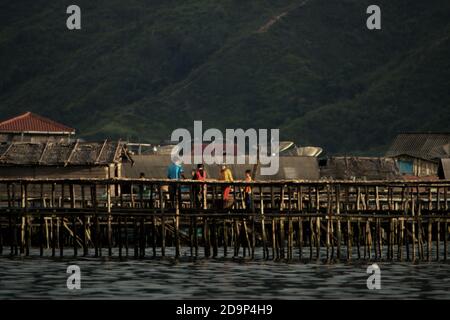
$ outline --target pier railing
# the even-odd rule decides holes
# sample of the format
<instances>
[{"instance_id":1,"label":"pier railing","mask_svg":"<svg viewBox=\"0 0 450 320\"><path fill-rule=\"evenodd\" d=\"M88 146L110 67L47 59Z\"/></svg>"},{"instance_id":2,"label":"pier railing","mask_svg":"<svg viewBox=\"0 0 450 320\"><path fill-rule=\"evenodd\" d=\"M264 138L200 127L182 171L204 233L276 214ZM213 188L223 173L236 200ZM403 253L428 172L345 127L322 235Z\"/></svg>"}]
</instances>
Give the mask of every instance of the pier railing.
<instances>
[{"instance_id":1,"label":"pier railing","mask_svg":"<svg viewBox=\"0 0 450 320\"><path fill-rule=\"evenodd\" d=\"M0 179L0 253L5 245L10 246L10 254L29 254L30 247L39 247L41 256L47 247L54 256L57 248L62 256L65 247L70 246L75 256L81 248L85 256L93 246L95 255L101 255L102 248L107 247L109 256L117 247L119 256L128 255L129 245L134 246L134 256L146 256L146 248L151 247L155 257L159 251L164 257L167 245L175 248L175 256L181 256L181 247L188 246L191 256L197 256L199 245L204 247L205 256L217 256L220 248L226 256L230 247L234 249L233 256L239 256L241 247L244 256L254 257L256 251L261 249L263 258L293 258L294 253L300 257L338 259L364 258L393 259L395 254L398 259L432 259L447 258L447 248L450 193L450 181L294 181L234 182L212 181L132 179ZM224 200L224 191L229 187L229 196Z\"/></svg>"}]
</instances>

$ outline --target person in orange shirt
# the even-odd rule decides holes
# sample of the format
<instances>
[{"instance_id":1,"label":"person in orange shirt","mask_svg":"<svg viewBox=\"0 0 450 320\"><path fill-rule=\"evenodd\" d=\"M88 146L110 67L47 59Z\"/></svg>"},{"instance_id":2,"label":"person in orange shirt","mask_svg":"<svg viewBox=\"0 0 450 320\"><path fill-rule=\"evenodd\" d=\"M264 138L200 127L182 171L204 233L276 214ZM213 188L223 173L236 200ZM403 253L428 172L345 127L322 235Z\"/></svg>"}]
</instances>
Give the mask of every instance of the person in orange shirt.
<instances>
[{"instance_id":1,"label":"person in orange shirt","mask_svg":"<svg viewBox=\"0 0 450 320\"><path fill-rule=\"evenodd\" d=\"M225 185L223 189L223 206L224 208L228 208L232 206L233 202L234 201L230 201L230 197L231 187L230 185ZM234 181L233 176L231 171L226 165L222 165L221 172L220 180L229 182L233 182Z\"/></svg>"}]
</instances>

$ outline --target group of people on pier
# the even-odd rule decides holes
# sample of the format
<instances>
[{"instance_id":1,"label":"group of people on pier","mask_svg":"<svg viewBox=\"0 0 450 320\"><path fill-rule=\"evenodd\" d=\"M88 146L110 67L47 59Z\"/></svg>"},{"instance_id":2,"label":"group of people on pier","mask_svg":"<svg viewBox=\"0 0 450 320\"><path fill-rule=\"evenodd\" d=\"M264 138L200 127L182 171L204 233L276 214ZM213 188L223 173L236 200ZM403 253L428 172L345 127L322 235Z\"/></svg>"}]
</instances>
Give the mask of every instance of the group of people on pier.
<instances>
[{"instance_id":1,"label":"group of people on pier","mask_svg":"<svg viewBox=\"0 0 450 320\"><path fill-rule=\"evenodd\" d=\"M173 161L168 167L167 174L167 179L178 180L187 179L181 160ZM207 193L206 184L194 188L195 205L199 208L202 207L206 207L206 195ZM232 190L232 185L225 185L222 190L222 201L224 209L231 208L234 203L233 197L231 196ZM197 164L197 169L193 169L191 173L190 179L200 181L207 181L207 173L203 165L204 164ZM252 187L248 185L243 188L244 201L246 210L252 210L253 203L252 198ZM224 164L221 167L220 176L219 181L233 182L234 180L232 172L229 167ZM244 180L248 183L253 181L251 170L246 170ZM169 190L170 199L174 199L176 191L172 185Z\"/></svg>"}]
</instances>

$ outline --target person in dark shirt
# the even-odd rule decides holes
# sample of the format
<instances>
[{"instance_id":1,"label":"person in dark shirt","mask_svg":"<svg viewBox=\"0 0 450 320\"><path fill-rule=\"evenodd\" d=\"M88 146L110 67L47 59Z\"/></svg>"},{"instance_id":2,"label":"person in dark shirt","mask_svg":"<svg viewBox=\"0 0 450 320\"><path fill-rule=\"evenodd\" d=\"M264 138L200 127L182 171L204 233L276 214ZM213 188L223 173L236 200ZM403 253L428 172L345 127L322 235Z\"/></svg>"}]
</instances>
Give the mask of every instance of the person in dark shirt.
<instances>
[{"instance_id":1,"label":"person in dark shirt","mask_svg":"<svg viewBox=\"0 0 450 320\"><path fill-rule=\"evenodd\" d=\"M247 211L253 211L253 206L252 187L249 185L247 185L246 187L245 185L244 192L245 206ZM245 181L248 182L252 182L253 180L251 174L251 170L246 170L245 173Z\"/></svg>"},{"instance_id":2,"label":"person in dark shirt","mask_svg":"<svg viewBox=\"0 0 450 320\"><path fill-rule=\"evenodd\" d=\"M199 208L204 208L206 204L205 202L206 198L206 184L203 184L195 187L195 193L196 207ZM194 180L202 181L206 181L207 175L205 170L203 164L197 164L197 169L195 173Z\"/></svg>"}]
</instances>

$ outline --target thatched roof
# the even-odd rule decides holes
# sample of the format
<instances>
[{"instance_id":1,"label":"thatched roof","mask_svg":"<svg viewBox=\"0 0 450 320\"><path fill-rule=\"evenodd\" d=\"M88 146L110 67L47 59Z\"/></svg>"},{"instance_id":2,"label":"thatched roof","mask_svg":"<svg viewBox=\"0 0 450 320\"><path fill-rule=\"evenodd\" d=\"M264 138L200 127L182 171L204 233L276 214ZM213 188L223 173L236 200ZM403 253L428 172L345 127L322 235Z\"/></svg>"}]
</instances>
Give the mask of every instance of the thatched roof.
<instances>
[{"instance_id":1,"label":"thatched roof","mask_svg":"<svg viewBox=\"0 0 450 320\"><path fill-rule=\"evenodd\" d=\"M407 155L413 157L433 161L437 159L450 156L450 133L405 133L397 135L386 154L386 157L395 157L403 155Z\"/></svg>"},{"instance_id":2,"label":"thatched roof","mask_svg":"<svg viewBox=\"0 0 450 320\"><path fill-rule=\"evenodd\" d=\"M279 157L279 172L275 175L269 176L260 174L260 167L257 168L255 178L257 180L263 181L268 180L289 180L293 179L310 180L318 180L320 176L317 158L313 157L305 157L288 156L284 157ZM140 173L144 173L146 178L163 179L167 177L167 168L171 162L170 155L133 155L134 165L126 163L123 167L122 176L130 178L139 178ZM244 180L246 170L253 170L254 165L248 164L232 164L228 165L231 170L235 180ZM204 165L205 169L209 178L214 179L218 179L220 175L220 166L216 164L212 165ZM189 178L192 170L197 167L194 165L187 165L183 165L186 178Z\"/></svg>"},{"instance_id":3,"label":"thatched roof","mask_svg":"<svg viewBox=\"0 0 450 320\"><path fill-rule=\"evenodd\" d=\"M438 170L438 175L440 179L443 179L450 180L450 158L442 158L444 159L440 159L440 162Z\"/></svg>"},{"instance_id":4,"label":"thatched roof","mask_svg":"<svg viewBox=\"0 0 450 320\"><path fill-rule=\"evenodd\" d=\"M321 177L324 178L340 180L378 180L401 179L401 175L396 164L394 159L390 158L368 157L332 157L327 159L325 166L321 167Z\"/></svg>"},{"instance_id":5,"label":"thatched roof","mask_svg":"<svg viewBox=\"0 0 450 320\"><path fill-rule=\"evenodd\" d=\"M81 165L105 165L120 162L125 153L124 144L120 142L105 141L103 142L80 142L78 141L70 143L53 142L41 143L15 142L0 145L0 166L35 166L39 165L46 166L58 166L62 165L66 166Z\"/></svg>"}]
</instances>

